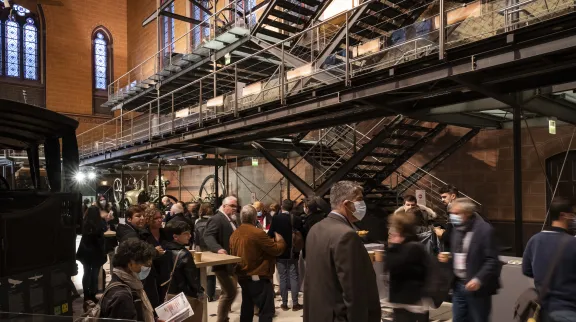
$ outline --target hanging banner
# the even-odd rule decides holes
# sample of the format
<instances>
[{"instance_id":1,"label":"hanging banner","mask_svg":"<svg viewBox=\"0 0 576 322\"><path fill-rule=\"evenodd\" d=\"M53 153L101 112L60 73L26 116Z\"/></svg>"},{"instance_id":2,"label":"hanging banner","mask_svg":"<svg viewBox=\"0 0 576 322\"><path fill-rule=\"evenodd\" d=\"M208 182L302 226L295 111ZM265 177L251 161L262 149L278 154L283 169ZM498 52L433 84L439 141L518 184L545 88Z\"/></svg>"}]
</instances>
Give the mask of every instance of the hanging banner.
<instances>
[{"instance_id":1,"label":"hanging banner","mask_svg":"<svg viewBox=\"0 0 576 322\"><path fill-rule=\"evenodd\" d=\"M416 200L417 198L417 204L420 205L426 206L426 194L425 190L415 190Z\"/></svg>"}]
</instances>

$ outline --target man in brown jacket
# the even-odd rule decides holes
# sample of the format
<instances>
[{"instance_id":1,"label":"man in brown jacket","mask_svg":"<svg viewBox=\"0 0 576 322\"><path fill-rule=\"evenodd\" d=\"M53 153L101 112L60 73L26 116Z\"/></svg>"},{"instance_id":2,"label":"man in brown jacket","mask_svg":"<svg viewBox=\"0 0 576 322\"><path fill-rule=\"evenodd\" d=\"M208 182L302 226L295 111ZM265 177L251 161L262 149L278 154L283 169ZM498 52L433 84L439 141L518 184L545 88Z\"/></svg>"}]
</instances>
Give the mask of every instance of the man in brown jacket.
<instances>
[{"instance_id":1,"label":"man in brown jacket","mask_svg":"<svg viewBox=\"0 0 576 322\"><path fill-rule=\"evenodd\" d=\"M242 300L240 322L244 322L253 321L254 305L259 309L259 322L271 322L274 315L274 292L272 279L274 274L276 257L283 253L286 246L285 242L279 234L275 234L276 240L269 237L263 230L256 227L257 217L257 212L255 208L249 205L243 207L240 214L241 224L239 228L234 231L230 238L230 249L231 255L241 257L242 261L236 266L236 273L242 289Z\"/></svg>"}]
</instances>

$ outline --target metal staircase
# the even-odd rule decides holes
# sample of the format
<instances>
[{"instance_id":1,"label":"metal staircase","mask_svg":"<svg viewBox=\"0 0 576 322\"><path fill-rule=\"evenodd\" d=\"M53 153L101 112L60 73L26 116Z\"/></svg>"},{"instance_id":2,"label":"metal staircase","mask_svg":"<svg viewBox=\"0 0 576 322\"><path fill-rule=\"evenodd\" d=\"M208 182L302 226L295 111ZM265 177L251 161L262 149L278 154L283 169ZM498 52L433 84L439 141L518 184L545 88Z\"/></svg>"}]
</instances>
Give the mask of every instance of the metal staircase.
<instances>
[{"instance_id":1,"label":"metal staircase","mask_svg":"<svg viewBox=\"0 0 576 322\"><path fill-rule=\"evenodd\" d=\"M330 186L334 181L335 173L342 171L346 172L342 179L357 181L363 185L365 198L370 208L388 213L393 211L402 204L402 195L417 189L427 191L427 205L437 211L441 218L446 216L438 190L447 183L431 175L430 171L478 133L478 129L473 129L437 155L421 168L412 163L408 160L421 150L423 146L437 135L445 128L445 124L426 123L400 116L395 116L364 122L357 125L344 125L326 129L317 142L295 143L296 151L315 168L318 174L314 176L311 186L320 195L326 195L328 191L322 189L323 185ZM369 148L374 145L378 146L359 158L349 170L342 168L365 147Z\"/></svg>"}]
</instances>

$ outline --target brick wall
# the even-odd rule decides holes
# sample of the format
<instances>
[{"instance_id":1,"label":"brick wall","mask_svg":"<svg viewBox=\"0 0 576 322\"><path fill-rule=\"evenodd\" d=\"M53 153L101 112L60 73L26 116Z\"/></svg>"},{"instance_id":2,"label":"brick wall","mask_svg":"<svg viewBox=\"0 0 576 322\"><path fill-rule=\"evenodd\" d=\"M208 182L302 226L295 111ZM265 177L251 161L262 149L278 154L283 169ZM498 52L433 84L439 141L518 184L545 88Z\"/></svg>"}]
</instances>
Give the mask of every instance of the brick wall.
<instances>
[{"instance_id":1,"label":"brick wall","mask_svg":"<svg viewBox=\"0 0 576 322\"><path fill-rule=\"evenodd\" d=\"M43 6L46 23L46 98L47 108L58 112L88 115L92 115L92 91L93 87L92 74L92 43L91 36L94 29L99 26L105 26L111 33L113 38L114 68L113 79L126 72L127 64L127 29L126 18L127 12L126 1L110 0L101 0L99 1L66 1L64 6Z\"/></svg>"},{"instance_id":2,"label":"brick wall","mask_svg":"<svg viewBox=\"0 0 576 322\"><path fill-rule=\"evenodd\" d=\"M155 20L142 28L142 23L156 8L156 0L127 0L127 32L128 54L128 69L131 70L142 63L145 62L142 67L135 71L132 75L132 79L138 79L142 78L139 74L150 76L154 69L154 59L147 62L145 60L152 56L157 52L156 29L157 25Z\"/></svg>"}]
</instances>

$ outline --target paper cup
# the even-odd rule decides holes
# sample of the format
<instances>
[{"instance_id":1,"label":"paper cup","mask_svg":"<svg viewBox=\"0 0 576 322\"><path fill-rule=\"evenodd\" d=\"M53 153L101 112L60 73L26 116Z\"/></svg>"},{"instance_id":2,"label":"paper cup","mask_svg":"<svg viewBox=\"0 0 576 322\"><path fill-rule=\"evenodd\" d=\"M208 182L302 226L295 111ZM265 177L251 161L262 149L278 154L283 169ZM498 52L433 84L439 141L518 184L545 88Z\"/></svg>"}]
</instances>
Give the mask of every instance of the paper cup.
<instances>
[{"instance_id":1,"label":"paper cup","mask_svg":"<svg viewBox=\"0 0 576 322\"><path fill-rule=\"evenodd\" d=\"M375 260L378 262L383 262L384 260L384 251L382 250L376 250L375 253Z\"/></svg>"},{"instance_id":2,"label":"paper cup","mask_svg":"<svg viewBox=\"0 0 576 322\"><path fill-rule=\"evenodd\" d=\"M201 261L202 256L202 252L195 252L193 253L194 259L197 262L201 262L202 260Z\"/></svg>"},{"instance_id":3,"label":"paper cup","mask_svg":"<svg viewBox=\"0 0 576 322\"><path fill-rule=\"evenodd\" d=\"M451 257L451 253L449 252L440 252L439 257L442 262L447 262Z\"/></svg>"},{"instance_id":4,"label":"paper cup","mask_svg":"<svg viewBox=\"0 0 576 322\"><path fill-rule=\"evenodd\" d=\"M374 262L375 258L375 252L373 251L368 251L368 254L372 262Z\"/></svg>"}]
</instances>

